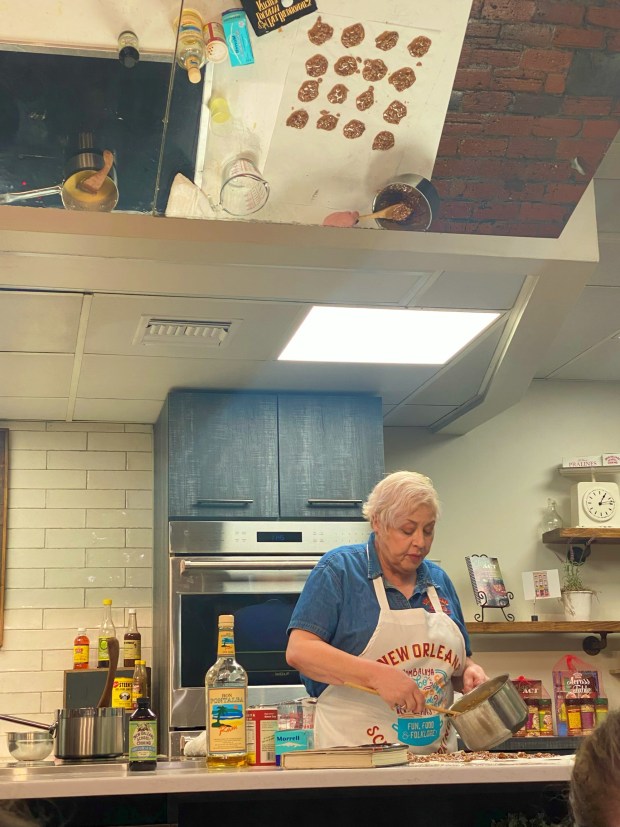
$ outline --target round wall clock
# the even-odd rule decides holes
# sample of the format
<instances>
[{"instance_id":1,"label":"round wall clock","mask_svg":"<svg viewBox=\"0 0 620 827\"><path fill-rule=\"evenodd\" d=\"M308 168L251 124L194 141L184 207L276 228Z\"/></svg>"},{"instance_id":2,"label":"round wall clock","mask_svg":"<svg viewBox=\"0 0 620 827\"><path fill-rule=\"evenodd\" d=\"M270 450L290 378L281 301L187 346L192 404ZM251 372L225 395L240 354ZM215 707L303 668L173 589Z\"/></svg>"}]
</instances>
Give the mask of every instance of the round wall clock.
<instances>
[{"instance_id":1,"label":"round wall clock","mask_svg":"<svg viewBox=\"0 0 620 827\"><path fill-rule=\"evenodd\" d=\"M619 487L616 483L602 482L580 482L573 486L571 493L571 522L576 527L620 527L620 519L619 515L620 501Z\"/></svg>"}]
</instances>

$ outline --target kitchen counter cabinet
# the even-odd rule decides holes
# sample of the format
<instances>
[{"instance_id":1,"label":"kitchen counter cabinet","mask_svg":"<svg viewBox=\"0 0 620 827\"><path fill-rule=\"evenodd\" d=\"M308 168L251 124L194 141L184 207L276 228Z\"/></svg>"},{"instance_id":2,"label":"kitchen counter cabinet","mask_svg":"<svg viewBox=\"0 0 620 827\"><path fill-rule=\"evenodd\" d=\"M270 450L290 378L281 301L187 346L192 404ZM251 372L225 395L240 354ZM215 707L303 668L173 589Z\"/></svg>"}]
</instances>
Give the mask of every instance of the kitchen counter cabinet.
<instances>
[{"instance_id":1,"label":"kitchen counter cabinet","mask_svg":"<svg viewBox=\"0 0 620 827\"><path fill-rule=\"evenodd\" d=\"M437 764L362 770L282 770L274 768L253 768L228 772L208 772L197 762L160 763L156 772L130 774L124 765L107 764L51 768L47 774L35 775L23 767L9 779L7 769L0 769L0 798L53 801L54 809L63 816L65 827L79 827L177 824L181 827L200 827L214 819L219 823L224 812L228 823L245 823L250 813L253 823L275 827L311 827L369 822L367 816L385 823L387 813L392 811L406 817L409 827L428 826L430 812L434 823L454 827L482 827L506 812L536 812L563 805L572 763L572 755L546 759L521 759L462 765Z\"/></svg>"},{"instance_id":2,"label":"kitchen counter cabinet","mask_svg":"<svg viewBox=\"0 0 620 827\"><path fill-rule=\"evenodd\" d=\"M167 474L168 492L168 514L171 519L198 518L206 520L335 519L361 519L361 504L384 472L382 407L380 398L368 395L245 393L201 391L177 391L169 395L156 430L156 471Z\"/></svg>"},{"instance_id":3,"label":"kitchen counter cabinet","mask_svg":"<svg viewBox=\"0 0 620 827\"><path fill-rule=\"evenodd\" d=\"M95 764L60 766L51 766L43 773L19 766L13 771L0 768L0 798L15 798L134 795L192 793L215 793L227 791L297 790L301 789L328 788L466 785L488 783L568 782L574 756L558 756L551 759L521 759L463 764L425 764L387 768L324 770L284 770L277 768L248 768L235 771L207 771L200 761L160 762L155 772L130 773L126 764Z\"/></svg>"}]
</instances>

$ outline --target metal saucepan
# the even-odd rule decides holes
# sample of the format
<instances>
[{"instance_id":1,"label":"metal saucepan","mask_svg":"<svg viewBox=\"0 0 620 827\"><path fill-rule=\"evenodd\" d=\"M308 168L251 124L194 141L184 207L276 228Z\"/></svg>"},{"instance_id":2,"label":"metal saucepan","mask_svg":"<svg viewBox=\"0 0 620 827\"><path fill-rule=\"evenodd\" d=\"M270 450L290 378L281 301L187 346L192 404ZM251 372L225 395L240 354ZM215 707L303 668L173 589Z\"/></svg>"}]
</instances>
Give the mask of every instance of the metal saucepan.
<instances>
[{"instance_id":1,"label":"metal saucepan","mask_svg":"<svg viewBox=\"0 0 620 827\"><path fill-rule=\"evenodd\" d=\"M376 212L393 205L403 203L412 209L411 215L405 221L400 221L383 218L375 219L377 225L382 228L393 230L426 231L429 227L433 218L438 213L440 202L439 196L433 184L427 179L417 174L409 174L405 173L399 175L382 188L375 196L372 206L372 212Z\"/></svg>"},{"instance_id":2,"label":"metal saucepan","mask_svg":"<svg viewBox=\"0 0 620 827\"><path fill-rule=\"evenodd\" d=\"M87 211L104 212L112 211L118 203L119 194L115 170L113 166L101 187L96 194L79 189L78 184L103 167L104 161L102 153L89 148L77 152L67 163L65 167L65 177L63 183L49 187L20 192L5 193L0 195L0 205L52 195L60 194L63 205L66 209Z\"/></svg>"},{"instance_id":3,"label":"metal saucepan","mask_svg":"<svg viewBox=\"0 0 620 827\"><path fill-rule=\"evenodd\" d=\"M123 754L124 722L124 709L100 706L57 710L56 720L50 725L32 721L0 713L0 719L46 731L49 737L55 739L54 754L59 759L89 759L117 757ZM117 638L108 638L108 648L110 660L107 679L100 703L107 701L117 667L119 652L119 644ZM13 742L15 749L20 748L26 756L28 749L29 733L9 733L9 743ZM17 760L42 760L39 758L24 758ZM32 753L36 752L32 746ZM22 739L18 736L27 736Z\"/></svg>"},{"instance_id":4,"label":"metal saucepan","mask_svg":"<svg viewBox=\"0 0 620 827\"><path fill-rule=\"evenodd\" d=\"M92 759L117 757L123 754L124 709L120 708L104 708L86 707L81 708L57 710L56 720L50 725L40 723L4 714L0 714L0 719L46 731L54 740L54 756L61 759ZM28 739L21 740L13 737L13 743L21 748L28 743ZM8 733L13 736L26 735L30 733ZM23 758L19 760L42 760L33 758Z\"/></svg>"},{"instance_id":5,"label":"metal saucepan","mask_svg":"<svg viewBox=\"0 0 620 827\"><path fill-rule=\"evenodd\" d=\"M429 706L431 710L448 714L452 723L467 748L473 751L487 750L507 740L525 724L528 713L527 706L510 680L509 675L505 674L486 681L475 689L461 698L448 709ZM400 742L416 746L423 746L431 743L439 737L441 728L437 718L425 719L419 715L398 714L397 722L393 726ZM375 694L379 694L374 690L354 684L348 683L344 685Z\"/></svg>"},{"instance_id":6,"label":"metal saucepan","mask_svg":"<svg viewBox=\"0 0 620 827\"><path fill-rule=\"evenodd\" d=\"M451 721L467 748L473 751L487 750L507 740L525 724L528 713L527 706L506 673L487 681L465 695L450 707L450 712L459 714L449 716Z\"/></svg>"}]
</instances>

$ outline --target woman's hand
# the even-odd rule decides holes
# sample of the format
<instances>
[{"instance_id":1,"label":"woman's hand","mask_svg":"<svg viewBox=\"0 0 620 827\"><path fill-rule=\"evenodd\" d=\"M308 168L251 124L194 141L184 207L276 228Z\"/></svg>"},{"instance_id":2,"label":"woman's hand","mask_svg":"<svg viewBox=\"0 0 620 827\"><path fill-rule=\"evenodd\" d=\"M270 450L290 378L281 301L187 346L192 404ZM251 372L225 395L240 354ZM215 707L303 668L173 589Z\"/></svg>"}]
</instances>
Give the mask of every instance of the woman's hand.
<instances>
[{"instance_id":1,"label":"woman's hand","mask_svg":"<svg viewBox=\"0 0 620 827\"><path fill-rule=\"evenodd\" d=\"M355 211L343 211L341 212L336 212L329 215L323 220L323 226L342 227L353 227L357 224L359 217L359 212Z\"/></svg>"},{"instance_id":2,"label":"woman's hand","mask_svg":"<svg viewBox=\"0 0 620 827\"><path fill-rule=\"evenodd\" d=\"M462 677L462 681L463 691L465 694L471 691L478 686L488 680L488 677L480 665L468 658L466 662L464 671Z\"/></svg>"},{"instance_id":3,"label":"woman's hand","mask_svg":"<svg viewBox=\"0 0 620 827\"><path fill-rule=\"evenodd\" d=\"M371 685L391 708L402 712L421 713L425 705L425 698L415 681L403 672L391 666L386 666L374 676Z\"/></svg>"}]
</instances>

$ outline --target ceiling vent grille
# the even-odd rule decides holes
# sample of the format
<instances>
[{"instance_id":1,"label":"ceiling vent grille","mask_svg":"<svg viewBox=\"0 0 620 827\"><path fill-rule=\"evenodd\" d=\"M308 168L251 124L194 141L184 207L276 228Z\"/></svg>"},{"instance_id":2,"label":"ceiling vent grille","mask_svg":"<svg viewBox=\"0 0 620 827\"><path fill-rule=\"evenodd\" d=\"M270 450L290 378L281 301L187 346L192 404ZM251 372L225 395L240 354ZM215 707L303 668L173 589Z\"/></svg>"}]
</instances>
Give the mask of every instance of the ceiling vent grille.
<instances>
[{"instance_id":1,"label":"ceiling vent grille","mask_svg":"<svg viewBox=\"0 0 620 827\"><path fill-rule=\"evenodd\" d=\"M158 317L142 316L133 344L144 345L177 346L208 348L222 348L227 344L233 332L239 324L239 320L218 321L169 317Z\"/></svg>"}]
</instances>

